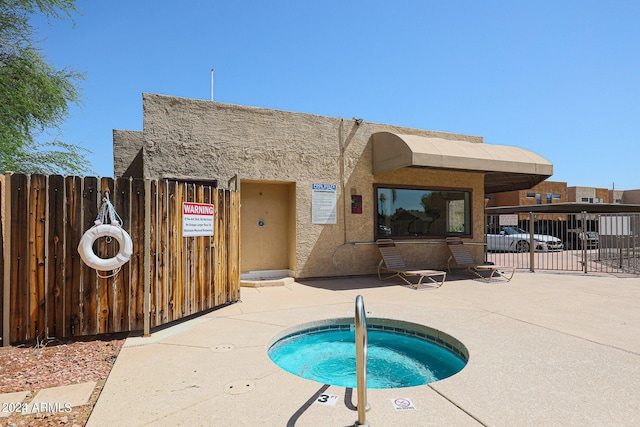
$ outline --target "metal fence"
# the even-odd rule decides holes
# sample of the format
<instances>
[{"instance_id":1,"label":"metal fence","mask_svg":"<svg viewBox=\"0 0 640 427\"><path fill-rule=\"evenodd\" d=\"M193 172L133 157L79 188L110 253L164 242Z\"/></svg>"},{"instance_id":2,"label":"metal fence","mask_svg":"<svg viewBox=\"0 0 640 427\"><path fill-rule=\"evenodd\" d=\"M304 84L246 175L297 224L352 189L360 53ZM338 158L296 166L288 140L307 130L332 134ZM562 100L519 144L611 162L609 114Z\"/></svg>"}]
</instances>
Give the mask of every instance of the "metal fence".
<instances>
[{"instance_id":1,"label":"metal fence","mask_svg":"<svg viewBox=\"0 0 640 427\"><path fill-rule=\"evenodd\" d=\"M610 214L582 212L578 213L515 213L492 214L486 215L486 242L485 260L498 265L514 266L518 269L564 271L636 275L640 274L640 213L620 213Z\"/></svg>"}]
</instances>

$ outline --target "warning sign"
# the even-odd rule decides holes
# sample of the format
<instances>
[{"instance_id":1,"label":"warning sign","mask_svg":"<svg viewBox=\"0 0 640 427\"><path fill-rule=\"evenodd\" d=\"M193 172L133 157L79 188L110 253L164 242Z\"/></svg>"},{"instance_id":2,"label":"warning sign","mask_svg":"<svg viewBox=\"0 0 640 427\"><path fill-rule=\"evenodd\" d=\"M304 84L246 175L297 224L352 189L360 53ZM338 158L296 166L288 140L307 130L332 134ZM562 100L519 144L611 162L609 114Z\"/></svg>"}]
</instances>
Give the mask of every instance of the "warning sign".
<instances>
[{"instance_id":1,"label":"warning sign","mask_svg":"<svg viewBox=\"0 0 640 427\"><path fill-rule=\"evenodd\" d=\"M415 410L416 408L410 398L395 398L391 400L394 406L395 410L399 411L402 410Z\"/></svg>"},{"instance_id":2,"label":"warning sign","mask_svg":"<svg viewBox=\"0 0 640 427\"><path fill-rule=\"evenodd\" d=\"M214 236L214 205L210 204L187 202L183 202L182 229L182 233L183 237L203 236Z\"/></svg>"}]
</instances>

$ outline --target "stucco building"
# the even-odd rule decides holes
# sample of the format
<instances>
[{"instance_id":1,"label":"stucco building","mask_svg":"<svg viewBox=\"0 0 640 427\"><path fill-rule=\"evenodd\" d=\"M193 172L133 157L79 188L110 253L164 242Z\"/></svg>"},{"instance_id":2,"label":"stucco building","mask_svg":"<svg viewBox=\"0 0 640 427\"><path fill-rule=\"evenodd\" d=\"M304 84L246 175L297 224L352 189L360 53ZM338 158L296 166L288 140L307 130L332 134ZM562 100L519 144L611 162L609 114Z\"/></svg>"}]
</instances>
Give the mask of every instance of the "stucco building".
<instances>
[{"instance_id":1,"label":"stucco building","mask_svg":"<svg viewBox=\"0 0 640 427\"><path fill-rule=\"evenodd\" d=\"M532 187L532 188L487 195L486 207L515 206L521 206L562 203L605 204L638 204L639 199L640 190L611 190L604 188L581 186L567 186L567 182L562 182L546 180Z\"/></svg>"},{"instance_id":2,"label":"stucco building","mask_svg":"<svg viewBox=\"0 0 640 427\"><path fill-rule=\"evenodd\" d=\"M375 272L380 257L374 243L377 238L390 237L402 243L400 247L407 263L417 266L444 269L449 254L443 238L454 235L471 242L484 243L484 220L485 194L530 188L552 175L552 165L541 156L517 147L484 144L482 137L406 128L358 119L347 119L143 93L143 131L114 131L114 175L156 178L216 179L221 185L238 175L241 187L241 271L245 277L266 277L284 274L299 278L370 274ZM483 248L478 244L475 255L481 260Z\"/></svg>"},{"instance_id":3,"label":"stucco building","mask_svg":"<svg viewBox=\"0 0 640 427\"><path fill-rule=\"evenodd\" d=\"M486 207L509 206L520 206L538 204L543 204L562 203L570 201L568 197L567 183L546 180L528 189L491 194L487 196Z\"/></svg>"}]
</instances>

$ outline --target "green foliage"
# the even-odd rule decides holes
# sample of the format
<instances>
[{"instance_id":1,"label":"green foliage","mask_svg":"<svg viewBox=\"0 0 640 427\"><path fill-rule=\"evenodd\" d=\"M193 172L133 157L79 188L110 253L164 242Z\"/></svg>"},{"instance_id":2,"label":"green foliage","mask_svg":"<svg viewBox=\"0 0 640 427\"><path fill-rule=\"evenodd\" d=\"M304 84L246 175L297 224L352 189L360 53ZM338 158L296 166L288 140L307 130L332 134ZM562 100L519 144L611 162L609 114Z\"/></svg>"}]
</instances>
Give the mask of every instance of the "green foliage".
<instances>
[{"instance_id":1,"label":"green foliage","mask_svg":"<svg viewBox=\"0 0 640 427\"><path fill-rule=\"evenodd\" d=\"M28 21L28 14L40 12L51 18L70 17L70 12L75 11L74 0L0 0L0 97L3 101L0 105L0 170L26 173L66 173L77 174L89 171L89 164L85 157L89 150L56 140L41 143L36 140L52 130L57 130L68 116L70 104L79 102L78 83L82 78L81 74L67 68L58 70L49 65L32 40L33 30Z\"/></svg>"},{"instance_id":2,"label":"green foliage","mask_svg":"<svg viewBox=\"0 0 640 427\"><path fill-rule=\"evenodd\" d=\"M13 8L20 8L29 13L33 13L40 12L50 17L59 18L63 15L70 17L72 12L76 12L75 0L2 0L2 3L7 4Z\"/></svg>"}]
</instances>

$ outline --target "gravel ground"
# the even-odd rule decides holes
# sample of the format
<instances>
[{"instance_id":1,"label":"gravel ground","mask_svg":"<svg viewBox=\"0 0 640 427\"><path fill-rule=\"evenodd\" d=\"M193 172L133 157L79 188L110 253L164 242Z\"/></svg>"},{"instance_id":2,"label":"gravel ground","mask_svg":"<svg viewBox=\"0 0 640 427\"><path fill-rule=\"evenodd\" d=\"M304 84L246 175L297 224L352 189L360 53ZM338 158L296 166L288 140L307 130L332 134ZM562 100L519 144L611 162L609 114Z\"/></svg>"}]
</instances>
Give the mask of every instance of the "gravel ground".
<instances>
[{"instance_id":1,"label":"gravel ground","mask_svg":"<svg viewBox=\"0 0 640 427\"><path fill-rule=\"evenodd\" d=\"M30 345L7 347L0 347L0 393L27 391L31 392L25 401L29 402L39 390L46 388L90 382L95 381L97 384L87 405L72 408L70 412L44 413L26 415L16 414L0 419L0 426L81 426L85 425L124 342L125 335L109 335L88 340L63 342L51 341L42 346Z\"/></svg>"}]
</instances>

